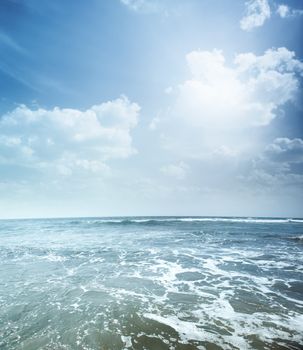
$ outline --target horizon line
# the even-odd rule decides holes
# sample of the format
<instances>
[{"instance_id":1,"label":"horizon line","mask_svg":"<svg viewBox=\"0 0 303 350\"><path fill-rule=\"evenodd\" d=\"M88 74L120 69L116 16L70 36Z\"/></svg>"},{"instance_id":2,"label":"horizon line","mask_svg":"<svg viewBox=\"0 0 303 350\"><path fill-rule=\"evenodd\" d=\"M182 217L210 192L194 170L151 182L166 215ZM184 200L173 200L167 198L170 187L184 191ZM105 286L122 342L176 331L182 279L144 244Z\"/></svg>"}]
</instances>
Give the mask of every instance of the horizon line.
<instances>
[{"instance_id":1,"label":"horizon line","mask_svg":"<svg viewBox=\"0 0 303 350\"><path fill-rule=\"evenodd\" d=\"M294 219L303 220L303 217L293 216L265 216L233 215L109 215L105 216L61 216L39 217L21 217L1 218L0 216L0 221L11 220L45 220L68 219L100 219L121 218L238 218L243 219L241 218L250 219L285 219L292 220Z\"/></svg>"}]
</instances>

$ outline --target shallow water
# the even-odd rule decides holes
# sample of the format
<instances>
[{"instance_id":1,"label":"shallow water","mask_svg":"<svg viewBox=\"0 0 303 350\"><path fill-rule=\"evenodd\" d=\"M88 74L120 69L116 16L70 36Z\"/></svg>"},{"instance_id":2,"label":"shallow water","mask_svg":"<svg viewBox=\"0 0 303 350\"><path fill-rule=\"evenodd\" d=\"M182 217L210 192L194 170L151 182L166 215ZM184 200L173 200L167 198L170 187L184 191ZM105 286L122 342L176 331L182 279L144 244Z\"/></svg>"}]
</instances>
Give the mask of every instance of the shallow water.
<instances>
[{"instance_id":1,"label":"shallow water","mask_svg":"<svg viewBox=\"0 0 303 350\"><path fill-rule=\"evenodd\" d=\"M162 218L96 218L28 220L0 220L0 350L17 349L23 350L46 349L156 349L303 349L303 220L263 218Z\"/></svg>"}]
</instances>

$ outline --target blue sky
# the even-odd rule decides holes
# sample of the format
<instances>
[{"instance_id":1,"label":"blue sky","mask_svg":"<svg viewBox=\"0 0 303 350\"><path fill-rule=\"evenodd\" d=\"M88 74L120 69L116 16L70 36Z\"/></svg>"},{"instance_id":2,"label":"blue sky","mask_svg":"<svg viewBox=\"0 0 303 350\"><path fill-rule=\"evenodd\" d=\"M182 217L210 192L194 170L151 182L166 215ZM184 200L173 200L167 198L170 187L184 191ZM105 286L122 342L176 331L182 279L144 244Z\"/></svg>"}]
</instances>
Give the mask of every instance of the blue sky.
<instances>
[{"instance_id":1,"label":"blue sky","mask_svg":"<svg viewBox=\"0 0 303 350\"><path fill-rule=\"evenodd\" d=\"M2 0L0 6L0 217L15 217L138 215L230 215L303 216L303 139L302 102L303 48L301 42L303 7L302 1L243 0L111 0L66 1L26 0Z\"/></svg>"}]
</instances>

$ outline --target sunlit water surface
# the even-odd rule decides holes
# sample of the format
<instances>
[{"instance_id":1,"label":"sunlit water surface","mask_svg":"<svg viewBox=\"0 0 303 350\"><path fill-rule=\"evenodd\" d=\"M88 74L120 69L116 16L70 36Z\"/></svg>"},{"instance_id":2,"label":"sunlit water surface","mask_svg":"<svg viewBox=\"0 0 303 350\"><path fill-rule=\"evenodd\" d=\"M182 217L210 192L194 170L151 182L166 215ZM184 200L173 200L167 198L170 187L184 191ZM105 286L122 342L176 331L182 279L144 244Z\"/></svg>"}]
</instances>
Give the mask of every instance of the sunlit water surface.
<instances>
[{"instance_id":1,"label":"sunlit water surface","mask_svg":"<svg viewBox=\"0 0 303 350\"><path fill-rule=\"evenodd\" d=\"M247 218L104 218L29 220L0 220L0 350L69 349L158 349L303 349L303 220Z\"/></svg>"}]
</instances>

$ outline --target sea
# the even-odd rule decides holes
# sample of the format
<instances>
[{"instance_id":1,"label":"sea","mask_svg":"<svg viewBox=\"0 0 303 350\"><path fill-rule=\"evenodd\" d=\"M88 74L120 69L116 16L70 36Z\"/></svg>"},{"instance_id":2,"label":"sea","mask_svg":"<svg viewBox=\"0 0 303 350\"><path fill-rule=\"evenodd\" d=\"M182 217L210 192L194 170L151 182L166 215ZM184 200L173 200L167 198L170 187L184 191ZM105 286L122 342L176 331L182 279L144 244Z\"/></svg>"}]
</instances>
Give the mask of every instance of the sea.
<instances>
[{"instance_id":1,"label":"sea","mask_svg":"<svg viewBox=\"0 0 303 350\"><path fill-rule=\"evenodd\" d=\"M233 349L268 349L272 350L303 349L303 219L278 218L208 217L109 217L103 218L31 219L0 221L0 350L58 350L69 349L86 350L151 349L156 350Z\"/></svg>"}]
</instances>

